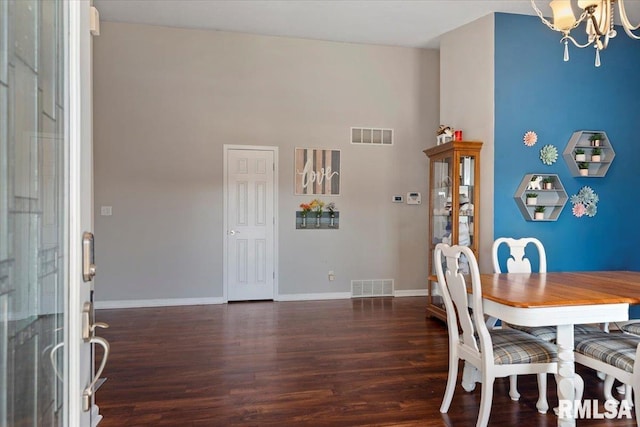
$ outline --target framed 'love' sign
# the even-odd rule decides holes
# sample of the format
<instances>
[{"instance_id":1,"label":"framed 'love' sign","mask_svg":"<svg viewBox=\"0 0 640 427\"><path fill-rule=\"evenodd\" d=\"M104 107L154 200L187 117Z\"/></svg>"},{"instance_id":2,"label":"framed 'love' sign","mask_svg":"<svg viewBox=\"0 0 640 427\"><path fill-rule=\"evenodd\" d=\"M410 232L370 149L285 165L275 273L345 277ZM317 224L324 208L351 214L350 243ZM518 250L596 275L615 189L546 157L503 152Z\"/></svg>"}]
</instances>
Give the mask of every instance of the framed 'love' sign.
<instances>
[{"instance_id":1,"label":"framed 'love' sign","mask_svg":"<svg viewBox=\"0 0 640 427\"><path fill-rule=\"evenodd\" d=\"M305 148L295 148L295 163L294 167L295 171L295 195L314 195L318 194L329 195L340 195L340 150Z\"/></svg>"}]
</instances>

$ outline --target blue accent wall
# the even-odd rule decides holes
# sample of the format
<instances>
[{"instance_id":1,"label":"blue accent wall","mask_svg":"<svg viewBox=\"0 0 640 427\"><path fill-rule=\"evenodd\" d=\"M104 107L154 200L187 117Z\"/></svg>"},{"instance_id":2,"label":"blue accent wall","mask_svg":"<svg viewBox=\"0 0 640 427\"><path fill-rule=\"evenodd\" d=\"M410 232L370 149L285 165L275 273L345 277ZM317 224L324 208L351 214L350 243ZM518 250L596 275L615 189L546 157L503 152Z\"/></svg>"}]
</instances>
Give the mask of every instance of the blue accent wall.
<instances>
[{"instance_id":1,"label":"blue accent wall","mask_svg":"<svg viewBox=\"0 0 640 427\"><path fill-rule=\"evenodd\" d=\"M537 17L506 14L495 14L495 90L494 229L495 237L504 236L520 237L535 236L544 243L547 254L549 271L628 269L640 271L640 41L632 40L618 27L618 35L601 54L602 67L594 67L594 48L579 49L570 44L570 62L563 62L563 45L559 42L560 34L549 30ZM576 193L585 185L590 186L600 196L597 216L577 218L572 215L569 201L556 222L529 222L524 220L512 197L525 173L551 173L559 175L569 196ZM605 130L617 156L604 178L584 178L572 177L561 155L572 133L577 130ZM559 153L559 160L551 166L544 165L539 159L539 149L546 144L555 144ZM532 147L525 147L521 138L528 129L538 133L538 143ZM640 307L632 307L630 317L640 318Z\"/></svg>"},{"instance_id":2,"label":"blue accent wall","mask_svg":"<svg viewBox=\"0 0 640 427\"><path fill-rule=\"evenodd\" d=\"M563 62L563 45L559 42L561 34L550 30L535 16L495 14L495 90L494 229L495 237L506 236L516 237L533 236L539 238L546 247L549 271L629 269L640 270L640 41L631 39L618 27L618 35L601 54L602 67L594 67L594 48L579 49L570 44L570 62ZM600 197L597 216L577 218L572 215L569 201L556 222L525 222L512 196L526 173L549 173L558 174L569 196L576 193L584 186L590 186ZM606 176L602 178L584 178L572 177L561 153L575 130L605 130L617 155ZM558 161L549 167L539 160L539 151L546 144L555 144L559 153ZM538 133L538 143L531 148L523 145L523 134L530 129ZM581 27L575 35L584 38Z\"/></svg>"}]
</instances>

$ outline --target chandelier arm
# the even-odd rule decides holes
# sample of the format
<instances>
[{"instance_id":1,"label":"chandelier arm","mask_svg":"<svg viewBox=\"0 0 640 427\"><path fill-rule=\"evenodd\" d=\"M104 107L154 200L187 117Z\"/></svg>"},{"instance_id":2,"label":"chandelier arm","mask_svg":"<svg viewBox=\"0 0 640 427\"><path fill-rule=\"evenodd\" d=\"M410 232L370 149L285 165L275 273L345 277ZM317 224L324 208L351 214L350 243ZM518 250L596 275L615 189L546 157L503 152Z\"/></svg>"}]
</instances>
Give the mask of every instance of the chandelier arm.
<instances>
[{"instance_id":1,"label":"chandelier arm","mask_svg":"<svg viewBox=\"0 0 640 427\"><path fill-rule=\"evenodd\" d=\"M621 21L625 30L634 31L638 29L640 29L640 24L639 22L636 26L632 25L628 18L624 4L624 0L618 0Z\"/></svg>"},{"instance_id":2,"label":"chandelier arm","mask_svg":"<svg viewBox=\"0 0 640 427\"><path fill-rule=\"evenodd\" d=\"M570 40L576 47L580 48L584 48L589 46L595 42L593 41L588 42L584 44L582 44L578 43L576 39L573 37L567 34L560 39L560 42L564 42L566 40Z\"/></svg>"},{"instance_id":3,"label":"chandelier arm","mask_svg":"<svg viewBox=\"0 0 640 427\"><path fill-rule=\"evenodd\" d=\"M624 29L628 36L634 39L639 40L640 40L640 35L637 35L632 32L632 29L625 26L624 25Z\"/></svg>"},{"instance_id":4,"label":"chandelier arm","mask_svg":"<svg viewBox=\"0 0 640 427\"><path fill-rule=\"evenodd\" d=\"M636 40L640 40L640 35L636 35L633 31L640 29L640 22L636 26L632 25L627 16L624 4L624 0L618 0L619 4L620 18L624 29L628 36Z\"/></svg>"},{"instance_id":5,"label":"chandelier arm","mask_svg":"<svg viewBox=\"0 0 640 427\"><path fill-rule=\"evenodd\" d=\"M592 22L595 33L599 36L603 36L605 34L600 31L599 24L597 20L593 14L589 14L589 18Z\"/></svg>"}]
</instances>

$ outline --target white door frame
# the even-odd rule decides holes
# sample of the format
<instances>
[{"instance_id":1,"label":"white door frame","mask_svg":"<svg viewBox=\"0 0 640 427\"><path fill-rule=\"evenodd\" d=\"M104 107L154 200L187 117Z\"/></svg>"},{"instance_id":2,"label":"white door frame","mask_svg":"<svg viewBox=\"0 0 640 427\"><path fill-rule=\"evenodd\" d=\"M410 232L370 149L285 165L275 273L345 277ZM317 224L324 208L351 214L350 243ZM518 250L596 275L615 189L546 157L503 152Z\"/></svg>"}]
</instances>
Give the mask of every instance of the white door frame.
<instances>
[{"instance_id":1,"label":"white door frame","mask_svg":"<svg viewBox=\"0 0 640 427\"><path fill-rule=\"evenodd\" d=\"M93 411L85 412L82 408L82 395L92 376L92 363L90 345L82 340L82 308L85 301L89 301L93 283L85 283L82 279L82 235L84 231L93 231L92 114L92 71L90 22L90 1L66 1L68 9L69 52L68 56L69 124L67 131L69 140L69 267L68 271L69 291L67 312L68 318L68 335L65 346L68 350L65 354L68 368L66 402L67 425L71 427L88 426L100 420Z\"/></svg>"},{"instance_id":2,"label":"white door frame","mask_svg":"<svg viewBox=\"0 0 640 427\"><path fill-rule=\"evenodd\" d=\"M274 301L278 299L279 292L278 277L279 279L278 262L278 198L278 172L279 168L278 147L273 146L235 145L223 144L223 243L223 301L228 303L228 273L227 269L228 261L228 251L229 241L227 212L228 208L228 196L227 192L228 180L228 171L227 166L229 150L273 151L274 165L273 185L274 221L273 267L274 275Z\"/></svg>"}]
</instances>

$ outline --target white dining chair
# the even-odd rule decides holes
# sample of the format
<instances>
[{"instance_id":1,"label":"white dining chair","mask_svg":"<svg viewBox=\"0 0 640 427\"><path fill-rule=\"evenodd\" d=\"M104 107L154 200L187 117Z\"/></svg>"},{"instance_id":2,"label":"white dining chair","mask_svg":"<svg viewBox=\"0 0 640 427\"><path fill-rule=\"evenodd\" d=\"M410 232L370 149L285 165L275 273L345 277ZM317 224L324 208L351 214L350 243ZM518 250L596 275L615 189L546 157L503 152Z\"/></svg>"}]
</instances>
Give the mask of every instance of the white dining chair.
<instances>
[{"instance_id":1,"label":"white dining chair","mask_svg":"<svg viewBox=\"0 0 640 427\"><path fill-rule=\"evenodd\" d=\"M619 329L623 332L629 334L637 336L640 336L640 320L636 319L635 320L631 320L618 325Z\"/></svg>"},{"instance_id":2,"label":"white dining chair","mask_svg":"<svg viewBox=\"0 0 640 427\"><path fill-rule=\"evenodd\" d=\"M574 354L575 362L606 374L607 379L614 378L626 385L626 395L625 399L631 407L632 395L634 404L638 409L640 386L640 337L623 333L611 333L601 332L597 334L576 336ZM611 393L612 381L605 389L605 399L610 400L615 400ZM636 410L636 424L640 427L640 411Z\"/></svg>"},{"instance_id":3,"label":"white dining chair","mask_svg":"<svg viewBox=\"0 0 640 427\"><path fill-rule=\"evenodd\" d=\"M490 415L495 378L504 377L514 374L538 374L539 397L536 406L540 413L545 413L548 409L546 394L546 373L557 373L557 349L555 344L542 340L524 332L513 329L488 329L484 321L480 276L477 261L472 251L468 247L439 243L434 250L434 261L438 282L446 308L449 343L449 367L448 378L444 396L440 411L444 413L448 412L453 396L458 374L458 364L460 359L474 366L481 374L481 398L479 414L476 426L483 427L487 425ZM461 273L459 261L461 256L465 256L469 265L472 294L468 295L465 275Z\"/></svg>"},{"instance_id":4,"label":"white dining chair","mask_svg":"<svg viewBox=\"0 0 640 427\"><path fill-rule=\"evenodd\" d=\"M507 273L531 273L533 270L531 261L527 256L526 249L528 245L532 245L537 251L538 259L538 273L547 273L547 260L545 248L539 239L531 237L520 238L500 237L493 242L492 249L492 260L493 268L495 273L503 273L500 260L501 246L504 245L508 248L508 256L505 263ZM517 329L535 336L546 341L555 341L556 337L556 326L536 327L527 327L516 325L508 325L509 328ZM602 331L600 328L588 325L576 325L574 328L574 334L579 334L598 333ZM512 399L517 399L520 395L517 389L517 375L510 376L510 395ZM493 318L489 318L486 322L489 327L494 327L498 319ZM581 395L582 391L579 384L575 395Z\"/></svg>"},{"instance_id":5,"label":"white dining chair","mask_svg":"<svg viewBox=\"0 0 640 427\"><path fill-rule=\"evenodd\" d=\"M615 323L623 333L640 337L640 320L635 319L621 324ZM623 384L618 386L617 390L620 394L624 394L628 404L633 405L632 392L632 387L628 384ZM605 398L609 399L613 397L611 391L613 387L615 377L607 376L604 383Z\"/></svg>"},{"instance_id":6,"label":"white dining chair","mask_svg":"<svg viewBox=\"0 0 640 427\"><path fill-rule=\"evenodd\" d=\"M513 273L532 273L532 268L531 263L525 252L527 245L531 244L537 249L539 261L539 265L538 272L543 273L547 271L546 251L540 240L531 237L515 239L510 237L500 237L493 242L492 249L492 257L493 269L495 273L502 273L499 257L499 250L501 245L504 244L509 248L509 256L506 261L506 272Z\"/></svg>"}]
</instances>

